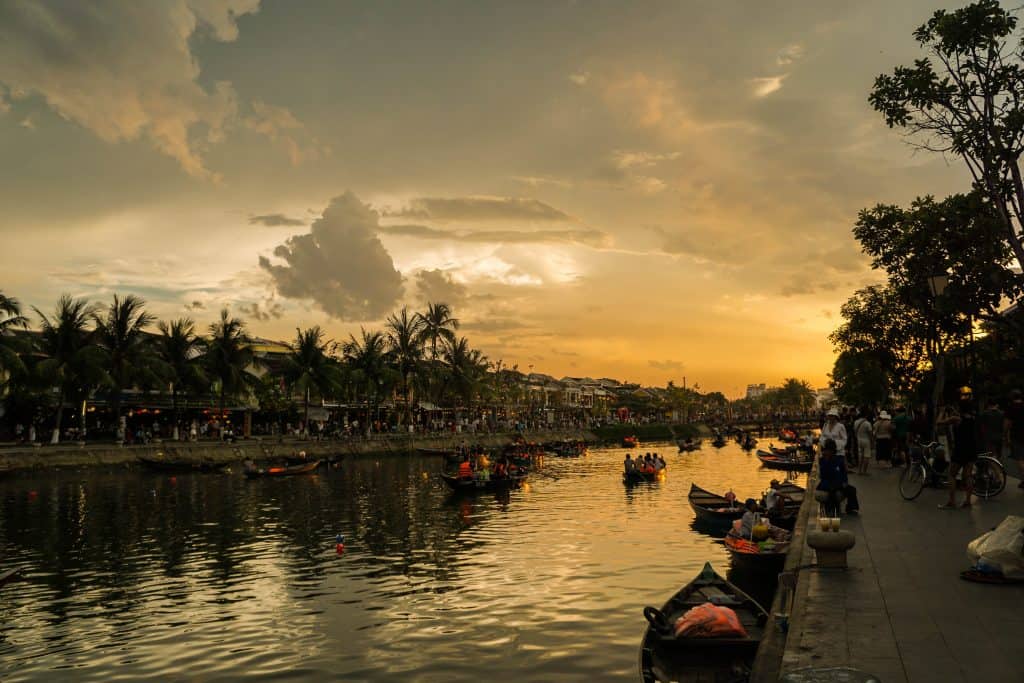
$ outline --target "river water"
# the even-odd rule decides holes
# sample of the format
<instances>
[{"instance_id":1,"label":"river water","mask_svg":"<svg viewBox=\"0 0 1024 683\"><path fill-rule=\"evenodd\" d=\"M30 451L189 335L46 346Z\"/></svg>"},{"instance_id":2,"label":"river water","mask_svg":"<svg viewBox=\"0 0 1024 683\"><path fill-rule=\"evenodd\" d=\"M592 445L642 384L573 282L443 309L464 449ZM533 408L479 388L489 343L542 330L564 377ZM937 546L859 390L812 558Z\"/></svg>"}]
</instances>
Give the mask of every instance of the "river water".
<instances>
[{"instance_id":1,"label":"river water","mask_svg":"<svg viewBox=\"0 0 1024 683\"><path fill-rule=\"evenodd\" d=\"M464 681L636 680L638 643L644 628L642 606L661 604L710 560L721 573L729 569L728 553L715 539L694 529L686 497L691 481L719 493L731 487L741 498L758 495L780 473L762 469L756 457L730 444L681 455L670 444L645 445L639 450L659 450L670 464L665 480L626 489L620 479L623 449L593 449L585 459L549 458L522 491L453 499L439 478L441 458L416 456L349 459L314 476L248 481L240 473L169 475L131 469L58 471L0 480L0 568L24 564L27 578L0 588L0 681L227 680L383 680ZM733 577L767 601L772 586L750 585L750 577ZM335 535L345 534L345 553L336 553Z\"/></svg>"}]
</instances>

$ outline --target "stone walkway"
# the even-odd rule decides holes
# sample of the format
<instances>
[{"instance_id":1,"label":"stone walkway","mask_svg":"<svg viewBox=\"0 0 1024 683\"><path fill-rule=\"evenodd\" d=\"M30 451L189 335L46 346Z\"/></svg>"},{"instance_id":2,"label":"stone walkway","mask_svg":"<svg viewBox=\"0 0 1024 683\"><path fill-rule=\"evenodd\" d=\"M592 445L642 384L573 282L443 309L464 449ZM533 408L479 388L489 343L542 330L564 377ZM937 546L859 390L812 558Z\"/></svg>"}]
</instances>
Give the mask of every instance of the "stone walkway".
<instances>
[{"instance_id":1,"label":"stone walkway","mask_svg":"<svg viewBox=\"0 0 1024 683\"><path fill-rule=\"evenodd\" d=\"M915 502L902 500L897 489L899 470L874 469L868 477L851 475L851 483L857 487L862 511L860 517L843 517L842 527L854 533L858 542L848 556L849 570L801 570L794 610L782 665L783 673L801 667L850 666L876 675L883 683L1024 681L1024 586L977 585L959 579L959 572L970 567L965 552L969 541L998 524L1008 514L1024 515L1024 492L1011 476L1005 491L993 500L977 502L971 510L938 510L937 505L946 499L947 492L927 488ZM814 562L814 553L807 548L803 564Z\"/></svg>"}]
</instances>

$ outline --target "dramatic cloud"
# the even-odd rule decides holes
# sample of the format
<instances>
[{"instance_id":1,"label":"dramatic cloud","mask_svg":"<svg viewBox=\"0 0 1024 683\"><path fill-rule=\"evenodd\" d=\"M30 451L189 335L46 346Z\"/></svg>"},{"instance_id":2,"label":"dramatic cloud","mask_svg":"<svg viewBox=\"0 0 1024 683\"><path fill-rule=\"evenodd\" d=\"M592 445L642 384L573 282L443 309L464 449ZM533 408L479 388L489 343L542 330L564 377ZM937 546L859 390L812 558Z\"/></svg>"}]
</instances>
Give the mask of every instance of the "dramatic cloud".
<instances>
[{"instance_id":1,"label":"dramatic cloud","mask_svg":"<svg viewBox=\"0 0 1024 683\"><path fill-rule=\"evenodd\" d=\"M454 280L449 272L439 269L422 270L415 273L414 278L417 297L422 301L434 303L446 303L452 306L457 306L465 301L468 295L468 289L465 285Z\"/></svg>"},{"instance_id":2,"label":"dramatic cloud","mask_svg":"<svg viewBox=\"0 0 1024 683\"><path fill-rule=\"evenodd\" d=\"M269 227L296 226L306 225L307 221L300 219L289 217L279 213L258 215L249 217L249 224L256 225L261 225Z\"/></svg>"},{"instance_id":3,"label":"dramatic cloud","mask_svg":"<svg viewBox=\"0 0 1024 683\"><path fill-rule=\"evenodd\" d=\"M575 222L573 217L541 201L527 198L480 197L432 198L418 198L411 200L406 208L388 215L399 217L445 222L480 221Z\"/></svg>"},{"instance_id":4,"label":"dramatic cloud","mask_svg":"<svg viewBox=\"0 0 1024 683\"><path fill-rule=\"evenodd\" d=\"M260 0L177 0L165 2L122 3L85 0L69 3L50 0L39 2L7 2L0 4L0 81L21 98L38 95L61 116L86 128L108 143L146 138L162 153L174 158L189 173L198 177L214 177L202 161L203 144L219 141L236 112L236 97L230 83L218 82L205 87L199 83L200 70L192 49L192 39L198 32L224 42L237 39L237 18L258 10Z\"/></svg>"},{"instance_id":5,"label":"dramatic cloud","mask_svg":"<svg viewBox=\"0 0 1024 683\"><path fill-rule=\"evenodd\" d=\"M402 224L398 225L383 225L378 228L379 233L430 240L442 240L455 242L509 244L560 243L576 243L596 247L608 246L611 238L604 232L594 229L563 229L524 231L500 230L448 230L413 224Z\"/></svg>"},{"instance_id":6,"label":"dramatic cloud","mask_svg":"<svg viewBox=\"0 0 1024 683\"><path fill-rule=\"evenodd\" d=\"M287 298L308 299L327 314L341 320L376 320L389 313L402 295L402 277L377 235L380 228L378 213L361 202L354 194L349 192L333 199L321 217L312 223L309 233L293 236L274 249L273 255L286 263L278 266L262 255L259 259L259 266L270 274L279 294Z\"/></svg>"}]
</instances>

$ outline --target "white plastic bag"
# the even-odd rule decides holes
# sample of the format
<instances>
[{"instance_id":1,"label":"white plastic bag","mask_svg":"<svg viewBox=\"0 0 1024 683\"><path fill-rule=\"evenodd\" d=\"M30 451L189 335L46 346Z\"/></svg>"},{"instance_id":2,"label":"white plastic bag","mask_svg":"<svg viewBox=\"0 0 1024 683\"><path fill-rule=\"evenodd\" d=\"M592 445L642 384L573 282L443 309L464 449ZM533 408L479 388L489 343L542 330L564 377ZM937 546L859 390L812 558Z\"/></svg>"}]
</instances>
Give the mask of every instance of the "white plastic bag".
<instances>
[{"instance_id":1,"label":"white plastic bag","mask_svg":"<svg viewBox=\"0 0 1024 683\"><path fill-rule=\"evenodd\" d=\"M1005 518L993 531L987 532L972 541L968 546L967 553L970 560L976 564L980 564L999 569L1006 578L1024 578L1024 527L1024 517L1012 515Z\"/></svg>"}]
</instances>

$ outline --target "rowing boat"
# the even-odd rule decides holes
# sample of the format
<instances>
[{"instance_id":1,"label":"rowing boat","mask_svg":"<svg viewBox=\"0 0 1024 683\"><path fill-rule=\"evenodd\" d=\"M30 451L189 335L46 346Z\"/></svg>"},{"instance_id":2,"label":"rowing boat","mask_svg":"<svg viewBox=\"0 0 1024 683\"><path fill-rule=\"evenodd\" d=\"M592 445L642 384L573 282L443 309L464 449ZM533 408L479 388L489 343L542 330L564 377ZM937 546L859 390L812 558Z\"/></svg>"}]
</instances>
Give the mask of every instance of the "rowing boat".
<instances>
[{"instance_id":1,"label":"rowing boat","mask_svg":"<svg viewBox=\"0 0 1024 683\"><path fill-rule=\"evenodd\" d=\"M250 468L245 471L246 476L251 478L262 477L276 477L306 474L314 471L320 465L320 460L309 461L311 462L294 465L282 466L274 466L262 468L256 467Z\"/></svg>"},{"instance_id":2,"label":"rowing boat","mask_svg":"<svg viewBox=\"0 0 1024 683\"><path fill-rule=\"evenodd\" d=\"M698 521L710 524L721 525L729 525L733 520L741 518L745 510L743 506L736 503L735 498L731 501L726 498L703 489L695 484L691 483L691 488L687 498L696 515Z\"/></svg>"},{"instance_id":3,"label":"rowing boat","mask_svg":"<svg viewBox=\"0 0 1024 683\"><path fill-rule=\"evenodd\" d=\"M638 470L633 470L623 473L623 483L626 485L632 485L647 482L651 482L655 481L667 471L663 469L662 470L653 472L645 472Z\"/></svg>"},{"instance_id":4,"label":"rowing boat","mask_svg":"<svg viewBox=\"0 0 1024 683\"><path fill-rule=\"evenodd\" d=\"M649 622L641 644L639 660L640 675L642 683L655 683L660 681L701 682L746 680L762 637L768 615L764 608L748 595L714 571L707 562L699 575L681 589L658 610L647 606L643 612ZM735 613L746 632L746 636L714 637L675 637L674 629L675 622L689 610L706 603L729 608Z\"/></svg>"},{"instance_id":5,"label":"rowing boat","mask_svg":"<svg viewBox=\"0 0 1024 683\"><path fill-rule=\"evenodd\" d=\"M770 468L791 471L795 471L810 472L814 461L810 459L806 460L785 457L781 457L763 450L757 450L757 456L764 466Z\"/></svg>"},{"instance_id":6,"label":"rowing boat","mask_svg":"<svg viewBox=\"0 0 1024 683\"><path fill-rule=\"evenodd\" d=\"M781 571L789 548L791 535L789 532L776 526L770 526L768 530L769 536L764 542L757 542L743 537L738 531L739 521L736 521L724 540L724 544L730 553L734 567L742 567L757 571L776 572Z\"/></svg>"},{"instance_id":7,"label":"rowing boat","mask_svg":"<svg viewBox=\"0 0 1024 683\"><path fill-rule=\"evenodd\" d=\"M444 481L454 492L475 492L496 491L517 488L526 480L528 475L524 474L507 477L492 477L488 479L466 478L459 477L454 474L442 473L441 476Z\"/></svg>"}]
</instances>

